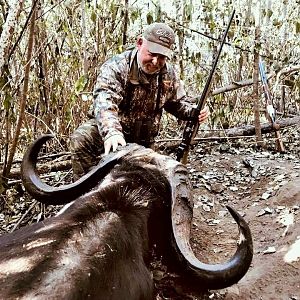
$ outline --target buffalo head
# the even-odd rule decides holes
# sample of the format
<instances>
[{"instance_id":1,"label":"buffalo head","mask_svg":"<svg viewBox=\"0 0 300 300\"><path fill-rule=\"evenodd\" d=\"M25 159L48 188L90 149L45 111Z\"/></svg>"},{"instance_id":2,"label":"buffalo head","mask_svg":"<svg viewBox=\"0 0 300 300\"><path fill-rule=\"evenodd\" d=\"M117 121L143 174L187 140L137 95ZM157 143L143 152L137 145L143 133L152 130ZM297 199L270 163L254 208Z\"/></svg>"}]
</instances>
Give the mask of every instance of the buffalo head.
<instances>
[{"instance_id":1,"label":"buffalo head","mask_svg":"<svg viewBox=\"0 0 300 300\"><path fill-rule=\"evenodd\" d=\"M149 182L149 189L167 189L166 185L157 184L155 181L161 181L163 177L167 180L169 187L169 192L156 190L156 193L169 197L169 199L164 199L169 210L169 222L170 226L169 239L172 255L183 272L199 285L206 288L218 289L227 287L239 281L245 274L249 268L251 263L253 254L251 232L245 220L232 208L227 206L227 208L239 227L240 237L235 254L227 262L218 264L207 264L200 261L194 254L191 248L190 241L190 232L192 217L192 202L191 187L188 178L188 172L185 166L169 157L155 153L154 151L135 144L131 144L125 147L120 151L109 155L87 174L79 180L73 183L60 187L52 187L42 182L36 170L36 166L37 156L41 147L51 136L45 135L35 141L29 148L24 157L22 165L22 177L25 188L34 198L46 204L61 204L68 203L87 193L102 182L102 186L106 186L111 184L111 178L109 174L113 169L115 174L119 171L115 167L124 161L133 165L137 163L139 167L149 171L153 170L154 174L160 174L160 177L157 176ZM126 178L126 172L121 175Z\"/></svg>"}]
</instances>

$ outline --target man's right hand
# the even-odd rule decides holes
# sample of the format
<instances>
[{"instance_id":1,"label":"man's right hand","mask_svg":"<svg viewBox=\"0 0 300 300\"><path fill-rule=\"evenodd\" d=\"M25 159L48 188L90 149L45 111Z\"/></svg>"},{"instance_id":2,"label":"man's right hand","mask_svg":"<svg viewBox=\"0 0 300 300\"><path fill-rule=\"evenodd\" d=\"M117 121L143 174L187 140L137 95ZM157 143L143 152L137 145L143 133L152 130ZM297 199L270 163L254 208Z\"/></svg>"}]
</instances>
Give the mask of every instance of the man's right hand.
<instances>
[{"instance_id":1,"label":"man's right hand","mask_svg":"<svg viewBox=\"0 0 300 300\"><path fill-rule=\"evenodd\" d=\"M110 151L112 147L112 151L115 152L119 144L122 146L125 146L126 144L126 142L123 136L119 134L117 134L108 138L104 143L104 155L107 155Z\"/></svg>"}]
</instances>

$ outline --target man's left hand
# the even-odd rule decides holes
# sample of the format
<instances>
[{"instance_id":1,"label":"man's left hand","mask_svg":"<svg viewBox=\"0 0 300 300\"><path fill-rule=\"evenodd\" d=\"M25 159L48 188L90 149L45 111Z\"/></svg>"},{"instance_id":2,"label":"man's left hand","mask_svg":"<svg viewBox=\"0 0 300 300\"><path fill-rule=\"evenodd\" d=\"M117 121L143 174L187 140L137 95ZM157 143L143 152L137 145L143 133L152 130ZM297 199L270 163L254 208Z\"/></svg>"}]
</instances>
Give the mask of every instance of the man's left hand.
<instances>
[{"instance_id":1,"label":"man's left hand","mask_svg":"<svg viewBox=\"0 0 300 300\"><path fill-rule=\"evenodd\" d=\"M208 118L210 114L209 110L207 106L205 106L200 112L198 119L199 123L201 123L205 122Z\"/></svg>"}]
</instances>

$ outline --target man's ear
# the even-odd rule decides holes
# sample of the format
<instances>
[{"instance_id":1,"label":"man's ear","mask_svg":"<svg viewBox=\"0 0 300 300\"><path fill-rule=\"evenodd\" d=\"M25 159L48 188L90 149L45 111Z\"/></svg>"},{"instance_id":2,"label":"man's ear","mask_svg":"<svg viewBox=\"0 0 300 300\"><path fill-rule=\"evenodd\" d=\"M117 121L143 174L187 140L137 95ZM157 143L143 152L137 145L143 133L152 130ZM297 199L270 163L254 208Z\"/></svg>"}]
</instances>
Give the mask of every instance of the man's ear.
<instances>
[{"instance_id":1,"label":"man's ear","mask_svg":"<svg viewBox=\"0 0 300 300\"><path fill-rule=\"evenodd\" d=\"M139 50L142 45L143 43L143 38L141 37L140 36L137 40L136 45Z\"/></svg>"}]
</instances>

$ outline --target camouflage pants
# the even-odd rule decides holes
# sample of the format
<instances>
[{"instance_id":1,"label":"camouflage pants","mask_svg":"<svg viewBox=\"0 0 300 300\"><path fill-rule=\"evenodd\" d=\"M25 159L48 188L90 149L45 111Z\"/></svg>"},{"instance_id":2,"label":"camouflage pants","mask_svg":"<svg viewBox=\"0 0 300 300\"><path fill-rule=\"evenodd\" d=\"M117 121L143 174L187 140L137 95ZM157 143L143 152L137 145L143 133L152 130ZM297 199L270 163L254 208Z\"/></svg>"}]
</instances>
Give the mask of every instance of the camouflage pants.
<instances>
[{"instance_id":1,"label":"camouflage pants","mask_svg":"<svg viewBox=\"0 0 300 300\"><path fill-rule=\"evenodd\" d=\"M95 119L89 119L75 130L71 137L70 145L73 174L74 181L77 180L84 175L89 171L91 167L95 166L99 161L104 150L103 141L99 133L97 125Z\"/></svg>"}]
</instances>

